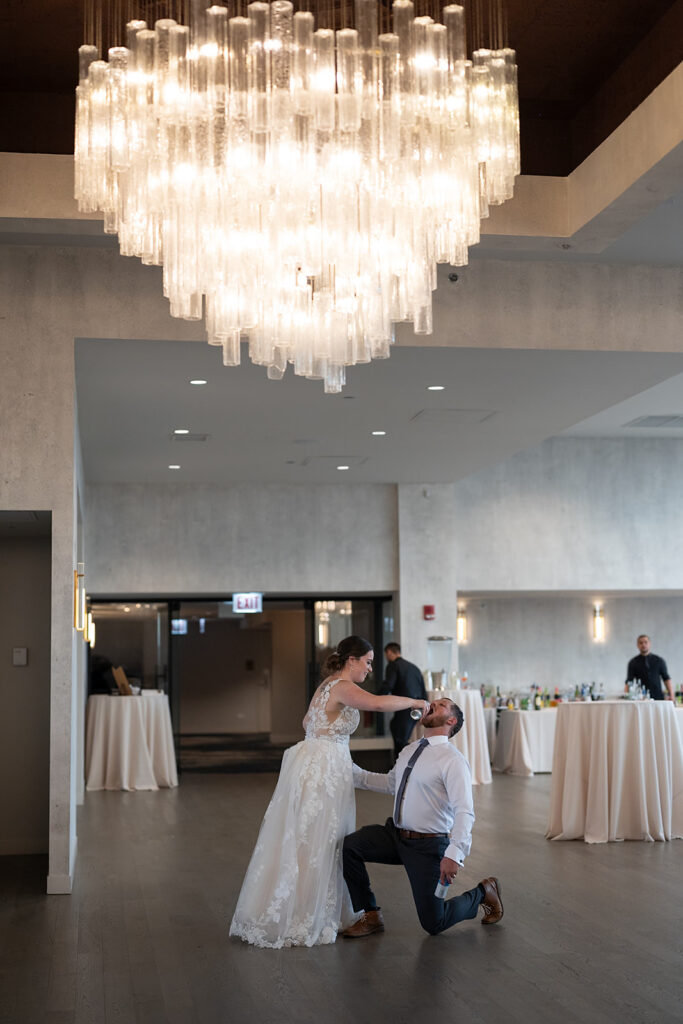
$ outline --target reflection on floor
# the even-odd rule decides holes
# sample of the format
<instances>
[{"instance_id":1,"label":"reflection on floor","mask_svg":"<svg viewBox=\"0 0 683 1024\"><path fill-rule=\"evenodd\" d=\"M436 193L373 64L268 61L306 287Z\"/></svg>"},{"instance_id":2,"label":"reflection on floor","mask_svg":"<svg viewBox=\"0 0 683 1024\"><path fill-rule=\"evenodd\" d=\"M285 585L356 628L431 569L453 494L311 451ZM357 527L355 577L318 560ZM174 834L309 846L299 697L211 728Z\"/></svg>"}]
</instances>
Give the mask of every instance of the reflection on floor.
<instances>
[{"instance_id":1,"label":"reflection on floor","mask_svg":"<svg viewBox=\"0 0 683 1024\"><path fill-rule=\"evenodd\" d=\"M264 812L276 782L276 774L187 774L177 789L152 792L88 792L78 818L78 855L73 896L44 896L46 861L35 857L5 865L11 877L2 885L5 857L0 857L0 1024L351 1024L431 1024L680 1024L682 946L679 891L683 841L663 843L629 842L590 846L582 842L550 842L544 838L552 776L496 776L492 785L476 787L473 849L453 886L456 893L495 873L500 878L505 906L504 921L488 929L473 919L433 938L420 929L407 876L399 865L370 865L370 875L387 924L385 934L313 948L260 950L228 937L229 924ZM385 820L392 800L384 794L357 791L357 825Z\"/></svg>"},{"instance_id":2,"label":"reflection on floor","mask_svg":"<svg viewBox=\"0 0 683 1024\"><path fill-rule=\"evenodd\" d=\"M179 737L179 770L183 772L214 773L276 772L280 769L283 753L292 743L276 744L271 742L267 733L241 734L187 734ZM385 772L393 765L393 753L391 749L378 748L352 751L354 761L367 770Z\"/></svg>"},{"instance_id":3,"label":"reflection on floor","mask_svg":"<svg viewBox=\"0 0 683 1024\"><path fill-rule=\"evenodd\" d=\"M180 736L179 759L181 771L211 773L254 772L268 772L279 771L284 750L291 744L272 744L267 733L258 733L250 734L240 733L238 734L189 734Z\"/></svg>"}]
</instances>

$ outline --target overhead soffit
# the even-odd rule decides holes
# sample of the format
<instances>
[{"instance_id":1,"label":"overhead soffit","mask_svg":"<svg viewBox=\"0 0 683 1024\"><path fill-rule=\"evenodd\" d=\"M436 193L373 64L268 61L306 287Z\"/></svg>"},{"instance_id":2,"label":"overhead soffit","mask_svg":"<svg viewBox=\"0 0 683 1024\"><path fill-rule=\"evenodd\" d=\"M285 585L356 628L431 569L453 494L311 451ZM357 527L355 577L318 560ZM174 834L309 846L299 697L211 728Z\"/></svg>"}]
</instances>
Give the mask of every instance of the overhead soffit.
<instances>
[{"instance_id":1,"label":"overhead soffit","mask_svg":"<svg viewBox=\"0 0 683 1024\"><path fill-rule=\"evenodd\" d=\"M683 0L570 0L507 0L508 38L518 53L523 174L566 176L683 60ZM6 44L0 65L0 91L8 94L0 104L0 150L7 152L73 153L73 92L76 83L77 49L82 40L80 4L74 0L6 0L0 11L0 36Z\"/></svg>"}]
</instances>

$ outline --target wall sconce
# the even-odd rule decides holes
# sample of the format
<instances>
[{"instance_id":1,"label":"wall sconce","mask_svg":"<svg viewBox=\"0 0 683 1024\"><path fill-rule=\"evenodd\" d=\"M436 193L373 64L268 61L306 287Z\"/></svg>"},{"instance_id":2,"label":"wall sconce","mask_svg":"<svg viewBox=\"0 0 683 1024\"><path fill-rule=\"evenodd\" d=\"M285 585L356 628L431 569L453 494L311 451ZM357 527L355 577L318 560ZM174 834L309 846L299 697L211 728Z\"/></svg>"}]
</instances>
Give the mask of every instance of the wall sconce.
<instances>
[{"instance_id":1,"label":"wall sconce","mask_svg":"<svg viewBox=\"0 0 683 1024\"><path fill-rule=\"evenodd\" d=\"M604 642L605 638L605 622L603 609L600 604L595 604L593 611L593 640L596 642Z\"/></svg>"},{"instance_id":2,"label":"wall sconce","mask_svg":"<svg viewBox=\"0 0 683 1024\"><path fill-rule=\"evenodd\" d=\"M464 608L460 608L458 611L456 621L456 641L458 645L465 644L468 642L468 622L466 612Z\"/></svg>"},{"instance_id":3,"label":"wall sconce","mask_svg":"<svg viewBox=\"0 0 683 1024\"><path fill-rule=\"evenodd\" d=\"M94 623L92 611L88 611L85 620L85 627L83 631L85 643L89 643L91 650L95 645L95 623Z\"/></svg>"},{"instance_id":4,"label":"wall sconce","mask_svg":"<svg viewBox=\"0 0 683 1024\"><path fill-rule=\"evenodd\" d=\"M76 571L74 569L74 628L78 631L83 632L86 626L86 604L85 583L84 562L78 562Z\"/></svg>"}]
</instances>

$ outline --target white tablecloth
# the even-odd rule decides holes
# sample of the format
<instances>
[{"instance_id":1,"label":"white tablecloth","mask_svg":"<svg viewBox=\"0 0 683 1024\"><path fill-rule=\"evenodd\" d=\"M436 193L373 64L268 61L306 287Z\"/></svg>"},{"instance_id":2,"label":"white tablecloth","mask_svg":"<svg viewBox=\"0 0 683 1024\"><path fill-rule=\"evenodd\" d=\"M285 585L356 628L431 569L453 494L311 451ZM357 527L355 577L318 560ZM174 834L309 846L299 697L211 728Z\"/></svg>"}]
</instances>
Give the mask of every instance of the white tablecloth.
<instances>
[{"instance_id":1,"label":"white tablecloth","mask_svg":"<svg viewBox=\"0 0 683 1024\"><path fill-rule=\"evenodd\" d=\"M676 706L675 709L676 717L680 734L683 740L683 706Z\"/></svg>"},{"instance_id":2,"label":"white tablecloth","mask_svg":"<svg viewBox=\"0 0 683 1024\"><path fill-rule=\"evenodd\" d=\"M497 739L497 707L484 707L484 714L485 726L489 750L489 758L492 762L494 756Z\"/></svg>"},{"instance_id":3,"label":"white tablecloth","mask_svg":"<svg viewBox=\"0 0 683 1024\"><path fill-rule=\"evenodd\" d=\"M623 701L560 704L557 717L550 810L547 837L554 839L581 839L591 843L625 840L666 840L683 837L683 744L674 708L670 701Z\"/></svg>"},{"instance_id":4,"label":"white tablecloth","mask_svg":"<svg viewBox=\"0 0 683 1024\"><path fill-rule=\"evenodd\" d=\"M87 790L156 790L160 787L175 787L178 783L168 698L165 694L156 694L145 696L122 696L92 695L88 701L86 715L86 750L85 754L86 786Z\"/></svg>"},{"instance_id":5,"label":"white tablecloth","mask_svg":"<svg viewBox=\"0 0 683 1024\"><path fill-rule=\"evenodd\" d=\"M451 741L467 759L470 765L473 784L489 784L492 780L488 744L484 716L484 710L480 692L476 690L460 689L462 690L447 690L427 691L429 701L446 697L455 701L463 711L464 723L462 728ZM419 724L413 732L413 738L421 737L423 732Z\"/></svg>"},{"instance_id":6,"label":"white tablecloth","mask_svg":"<svg viewBox=\"0 0 683 1024\"><path fill-rule=\"evenodd\" d=\"M552 772L553 748L557 708L547 708L542 710L529 711L502 709L500 715L493 764L493 770L528 777L535 773Z\"/></svg>"}]
</instances>

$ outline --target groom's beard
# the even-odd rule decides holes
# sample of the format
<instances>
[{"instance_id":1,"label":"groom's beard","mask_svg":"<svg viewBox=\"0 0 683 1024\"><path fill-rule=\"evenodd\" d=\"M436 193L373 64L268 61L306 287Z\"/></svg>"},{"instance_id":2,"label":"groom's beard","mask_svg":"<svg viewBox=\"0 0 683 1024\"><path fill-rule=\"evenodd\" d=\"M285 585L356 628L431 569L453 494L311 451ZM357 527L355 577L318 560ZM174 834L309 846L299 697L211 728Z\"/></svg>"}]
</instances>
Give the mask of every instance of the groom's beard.
<instances>
[{"instance_id":1,"label":"groom's beard","mask_svg":"<svg viewBox=\"0 0 683 1024\"><path fill-rule=\"evenodd\" d=\"M422 720L420 723L423 727L433 728L437 728L445 724L449 717L451 717L449 713L438 711L430 711Z\"/></svg>"}]
</instances>

